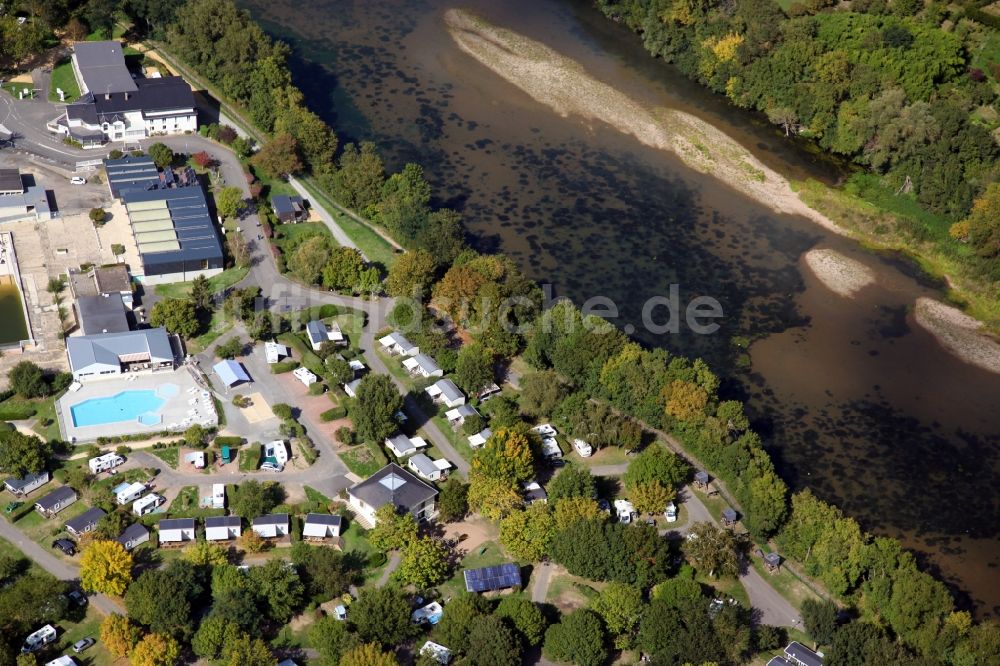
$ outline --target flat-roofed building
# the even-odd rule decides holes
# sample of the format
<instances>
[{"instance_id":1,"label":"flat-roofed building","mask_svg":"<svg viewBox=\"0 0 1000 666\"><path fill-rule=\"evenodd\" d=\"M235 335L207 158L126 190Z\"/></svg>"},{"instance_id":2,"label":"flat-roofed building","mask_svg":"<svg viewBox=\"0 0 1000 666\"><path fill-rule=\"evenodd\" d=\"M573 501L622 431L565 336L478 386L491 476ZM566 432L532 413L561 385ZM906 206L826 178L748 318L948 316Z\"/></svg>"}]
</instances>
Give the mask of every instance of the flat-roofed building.
<instances>
[{"instance_id":1,"label":"flat-roofed building","mask_svg":"<svg viewBox=\"0 0 1000 666\"><path fill-rule=\"evenodd\" d=\"M92 335L104 333L115 333L128 332L130 328L124 302L119 292L114 294L90 296L78 296L75 305L81 330L84 335Z\"/></svg>"},{"instance_id":2,"label":"flat-roofed building","mask_svg":"<svg viewBox=\"0 0 1000 666\"><path fill-rule=\"evenodd\" d=\"M119 159L104 159L104 166L107 177L110 192L113 198L119 198L123 192L132 190L147 191L157 189L161 186L160 172L151 158L147 156L126 156Z\"/></svg>"},{"instance_id":3,"label":"flat-roofed building","mask_svg":"<svg viewBox=\"0 0 1000 666\"><path fill-rule=\"evenodd\" d=\"M136 273L137 279L146 284L157 284L190 280L199 275L210 277L221 273L224 267L222 247L203 192L200 187L183 187L175 189L162 189L149 191L129 190L122 194L142 266L141 274Z\"/></svg>"}]
</instances>

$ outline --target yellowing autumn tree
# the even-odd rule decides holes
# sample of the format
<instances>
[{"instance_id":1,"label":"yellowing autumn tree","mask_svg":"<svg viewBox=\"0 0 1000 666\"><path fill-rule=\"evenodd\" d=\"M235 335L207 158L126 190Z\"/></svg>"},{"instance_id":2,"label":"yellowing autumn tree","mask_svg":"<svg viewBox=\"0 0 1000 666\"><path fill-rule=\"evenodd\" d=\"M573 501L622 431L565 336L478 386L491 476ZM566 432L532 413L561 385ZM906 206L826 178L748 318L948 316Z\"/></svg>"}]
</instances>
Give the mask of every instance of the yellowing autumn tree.
<instances>
[{"instance_id":1,"label":"yellowing autumn tree","mask_svg":"<svg viewBox=\"0 0 1000 666\"><path fill-rule=\"evenodd\" d=\"M665 411L670 416L681 421L696 423L701 422L704 418L708 400L708 394L701 388L695 384L681 380L675 380L664 389L666 401Z\"/></svg>"},{"instance_id":2,"label":"yellowing autumn tree","mask_svg":"<svg viewBox=\"0 0 1000 666\"><path fill-rule=\"evenodd\" d=\"M674 499L675 492L656 481L642 483L638 483L628 489L628 497L638 512L654 514L663 512L666 508L667 503Z\"/></svg>"},{"instance_id":3,"label":"yellowing autumn tree","mask_svg":"<svg viewBox=\"0 0 1000 666\"><path fill-rule=\"evenodd\" d=\"M122 597L132 579L132 557L121 544L115 541L93 541L83 551L80 562L80 577L83 588L89 591Z\"/></svg>"},{"instance_id":4,"label":"yellowing autumn tree","mask_svg":"<svg viewBox=\"0 0 1000 666\"><path fill-rule=\"evenodd\" d=\"M128 655L141 638L142 634L141 628L132 623L127 616L116 614L111 614L102 621L100 629L100 638L105 647L113 657L118 658Z\"/></svg>"},{"instance_id":5,"label":"yellowing autumn tree","mask_svg":"<svg viewBox=\"0 0 1000 666\"><path fill-rule=\"evenodd\" d=\"M163 634L153 633L145 636L133 649L130 654L131 666L176 666L180 656L180 646L174 638Z\"/></svg>"},{"instance_id":6,"label":"yellowing autumn tree","mask_svg":"<svg viewBox=\"0 0 1000 666\"><path fill-rule=\"evenodd\" d=\"M381 648L375 643L368 643L359 646L344 653L339 662L340 666L395 666L397 662L393 654L382 652Z\"/></svg>"},{"instance_id":7,"label":"yellowing autumn tree","mask_svg":"<svg viewBox=\"0 0 1000 666\"><path fill-rule=\"evenodd\" d=\"M523 499L516 485L508 480L495 478L487 476L481 472L474 470L470 476L470 481L468 495L468 504L471 509L492 520L500 520L523 505Z\"/></svg>"},{"instance_id":8,"label":"yellowing autumn tree","mask_svg":"<svg viewBox=\"0 0 1000 666\"><path fill-rule=\"evenodd\" d=\"M534 462L529 440L525 435L510 429L498 429L487 441L485 445L475 453L472 463L473 470L493 479L503 480L516 484L530 479L534 474Z\"/></svg>"},{"instance_id":9,"label":"yellowing autumn tree","mask_svg":"<svg viewBox=\"0 0 1000 666\"><path fill-rule=\"evenodd\" d=\"M553 504L553 515L556 531L561 531L578 521L604 517L605 515L598 505L596 501L588 497L571 497L556 500Z\"/></svg>"}]
</instances>

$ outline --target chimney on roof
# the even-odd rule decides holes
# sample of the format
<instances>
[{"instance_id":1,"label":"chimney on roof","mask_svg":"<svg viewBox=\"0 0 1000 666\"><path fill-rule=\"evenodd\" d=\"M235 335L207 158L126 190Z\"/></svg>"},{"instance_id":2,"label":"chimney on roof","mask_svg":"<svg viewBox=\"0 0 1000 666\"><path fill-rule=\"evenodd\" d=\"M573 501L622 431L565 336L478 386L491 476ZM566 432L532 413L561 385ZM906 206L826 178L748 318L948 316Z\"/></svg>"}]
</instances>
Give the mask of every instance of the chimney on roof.
<instances>
[{"instance_id":1,"label":"chimney on roof","mask_svg":"<svg viewBox=\"0 0 1000 666\"><path fill-rule=\"evenodd\" d=\"M110 92L106 92L105 95L105 100L110 100Z\"/></svg>"},{"instance_id":2,"label":"chimney on roof","mask_svg":"<svg viewBox=\"0 0 1000 666\"><path fill-rule=\"evenodd\" d=\"M125 100L129 100L130 98L130 94L129 92L125 92L124 95Z\"/></svg>"}]
</instances>

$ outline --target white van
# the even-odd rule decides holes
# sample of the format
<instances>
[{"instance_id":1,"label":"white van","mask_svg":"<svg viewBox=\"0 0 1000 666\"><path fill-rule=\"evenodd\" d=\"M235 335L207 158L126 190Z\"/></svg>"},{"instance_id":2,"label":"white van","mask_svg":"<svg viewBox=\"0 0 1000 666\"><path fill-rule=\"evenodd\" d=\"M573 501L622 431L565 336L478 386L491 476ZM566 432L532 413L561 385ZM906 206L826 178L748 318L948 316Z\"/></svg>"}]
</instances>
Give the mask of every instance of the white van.
<instances>
[{"instance_id":1,"label":"white van","mask_svg":"<svg viewBox=\"0 0 1000 666\"><path fill-rule=\"evenodd\" d=\"M110 470L121 465L126 461L123 457L115 453L109 453L90 459L88 462L90 470L94 474Z\"/></svg>"},{"instance_id":2,"label":"white van","mask_svg":"<svg viewBox=\"0 0 1000 666\"><path fill-rule=\"evenodd\" d=\"M149 513L164 503L165 498L154 493L152 493L133 502L132 510L134 514L140 517Z\"/></svg>"},{"instance_id":3,"label":"white van","mask_svg":"<svg viewBox=\"0 0 1000 666\"><path fill-rule=\"evenodd\" d=\"M593 454L593 450L590 444L581 439L573 439L573 446L577 453L582 457L589 457Z\"/></svg>"},{"instance_id":4,"label":"white van","mask_svg":"<svg viewBox=\"0 0 1000 666\"><path fill-rule=\"evenodd\" d=\"M670 523L676 522L677 518L677 507L673 502L669 502L666 507L664 515L667 522Z\"/></svg>"}]
</instances>

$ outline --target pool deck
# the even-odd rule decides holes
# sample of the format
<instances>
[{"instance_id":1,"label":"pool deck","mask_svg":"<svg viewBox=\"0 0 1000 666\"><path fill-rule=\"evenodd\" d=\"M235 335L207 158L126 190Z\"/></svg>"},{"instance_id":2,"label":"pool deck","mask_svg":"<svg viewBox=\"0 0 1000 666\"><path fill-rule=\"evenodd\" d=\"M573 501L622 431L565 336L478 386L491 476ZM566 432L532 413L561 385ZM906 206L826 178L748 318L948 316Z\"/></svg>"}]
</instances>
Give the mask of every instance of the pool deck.
<instances>
[{"instance_id":1,"label":"pool deck","mask_svg":"<svg viewBox=\"0 0 1000 666\"><path fill-rule=\"evenodd\" d=\"M208 427L217 425L218 418L213 404L206 405L201 395L201 391L185 367L176 371L131 375L135 378L127 381L124 376L87 382L76 392L68 392L55 403L63 439L73 442L90 442L102 436L108 437L146 433L153 434L168 431L181 432L194 423ZM99 425L83 426L74 425L71 408L90 399L110 397L122 391L157 390L158 396L166 400L159 411L160 422L145 426L136 419Z\"/></svg>"}]
</instances>

